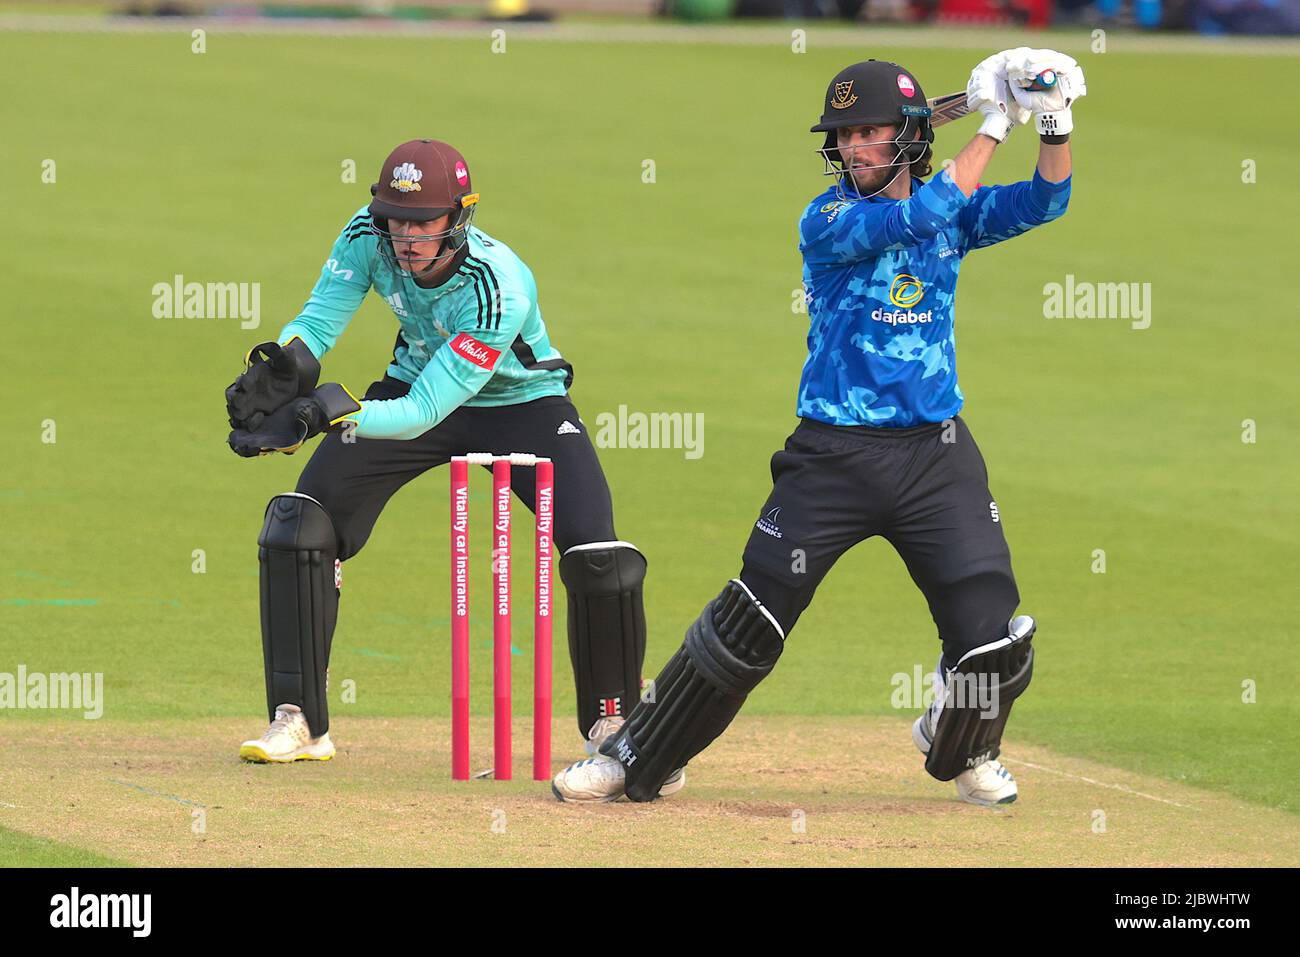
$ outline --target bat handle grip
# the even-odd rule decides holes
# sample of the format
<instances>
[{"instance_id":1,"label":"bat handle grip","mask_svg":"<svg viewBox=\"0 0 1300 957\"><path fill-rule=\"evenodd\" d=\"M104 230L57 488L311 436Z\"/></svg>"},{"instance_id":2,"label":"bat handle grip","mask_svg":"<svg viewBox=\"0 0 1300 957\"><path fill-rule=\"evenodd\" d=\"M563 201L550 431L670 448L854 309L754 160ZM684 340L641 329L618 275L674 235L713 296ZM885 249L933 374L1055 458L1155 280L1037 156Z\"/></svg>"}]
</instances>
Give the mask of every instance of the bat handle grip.
<instances>
[{"instance_id":1,"label":"bat handle grip","mask_svg":"<svg viewBox=\"0 0 1300 957\"><path fill-rule=\"evenodd\" d=\"M1039 73L1027 88L1029 91L1039 92L1049 90L1055 86L1057 82L1057 75L1054 70L1048 69Z\"/></svg>"}]
</instances>

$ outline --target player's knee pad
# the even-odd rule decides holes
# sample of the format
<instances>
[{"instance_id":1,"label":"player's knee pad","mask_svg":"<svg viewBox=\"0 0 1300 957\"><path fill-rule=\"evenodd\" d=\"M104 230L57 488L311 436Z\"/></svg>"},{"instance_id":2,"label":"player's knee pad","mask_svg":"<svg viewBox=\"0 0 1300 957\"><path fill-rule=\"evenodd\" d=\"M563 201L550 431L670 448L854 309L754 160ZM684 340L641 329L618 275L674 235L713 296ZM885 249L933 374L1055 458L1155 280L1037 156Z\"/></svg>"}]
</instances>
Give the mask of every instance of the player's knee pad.
<instances>
[{"instance_id":1,"label":"player's knee pad","mask_svg":"<svg viewBox=\"0 0 1300 957\"><path fill-rule=\"evenodd\" d=\"M751 691L772 670L783 649L784 635L774 619L739 580L733 580L711 601L688 630L683 644L656 679L649 695L642 699L619 733L602 744L601 752L619 760L626 769L626 794L633 801L653 801L666 779L714 740L730 724Z\"/></svg>"},{"instance_id":2,"label":"player's knee pad","mask_svg":"<svg viewBox=\"0 0 1300 957\"><path fill-rule=\"evenodd\" d=\"M264 525L259 538L261 617L268 712L272 718L277 705L288 703L300 706L313 736L318 737L328 730L326 686L330 644L337 617L340 574L337 539L331 518L319 501L299 493L284 493L273 498L267 507Z\"/></svg>"},{"instance_id":3,"label":"player's knee pad","mask_svg":"<svg viewBox=\"0 0 1300 957\"><path fill-rule=\"evenodd\" d=\"M926 759L926 770L937 779L946 781L999 755L1002 735L1014 701L1024 692L1031 680L1034 653L1031 641L1037 626L1031 617L1023 615L1011 619L1005 636L971 650L961 656L954 667L945 669L938 695L926 716L931 737Z\"/></svg>"},{"instance_id":4,"label":"player's knee pad","mask_svg":"<svg viewBox=\"0 0 1300 957\"><path fill-rule=\"evenodd\" d=\"M629 713L639 696L646 643L646 627L643 600L643 587L647 566L646 558L631 544L619 541L580 544L565 550L558 567L568 595L568 632L570 653L575 676L580 731L585 736L599 718Z\"/></svg>"}]
</instances>

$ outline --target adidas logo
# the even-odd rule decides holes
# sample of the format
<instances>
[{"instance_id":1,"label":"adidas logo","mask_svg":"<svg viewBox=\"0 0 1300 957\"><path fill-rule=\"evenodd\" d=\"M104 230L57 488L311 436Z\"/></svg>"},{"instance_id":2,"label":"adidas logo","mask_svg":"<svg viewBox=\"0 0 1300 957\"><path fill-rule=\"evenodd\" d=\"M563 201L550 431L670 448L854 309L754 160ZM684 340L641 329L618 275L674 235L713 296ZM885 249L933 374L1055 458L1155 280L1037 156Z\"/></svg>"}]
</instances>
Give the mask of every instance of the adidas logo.
<instances>
[{"instance_id":1,"label":"adidas logo","mask_svg":"<svg viewBox=\"0 0 1300 957\"><path fill-rule=\"evenodd\" d=\"M383 296L384 300L390 305L396 315L400 318L404 318L408 317L407 311L402 301L400 293L394 293L387 296Z\"/></svg>"},{"instance_id":2,"label":"adidas logo","mask_svg":"<svg viewBox=\"0 0 1300 957\"><path fill-rule=\"evenodd\" d=\"M556 433L557 435L574 434L580 434L580 430L569 421L565 420L559 427Z\"/></svg>"}]
</instances>

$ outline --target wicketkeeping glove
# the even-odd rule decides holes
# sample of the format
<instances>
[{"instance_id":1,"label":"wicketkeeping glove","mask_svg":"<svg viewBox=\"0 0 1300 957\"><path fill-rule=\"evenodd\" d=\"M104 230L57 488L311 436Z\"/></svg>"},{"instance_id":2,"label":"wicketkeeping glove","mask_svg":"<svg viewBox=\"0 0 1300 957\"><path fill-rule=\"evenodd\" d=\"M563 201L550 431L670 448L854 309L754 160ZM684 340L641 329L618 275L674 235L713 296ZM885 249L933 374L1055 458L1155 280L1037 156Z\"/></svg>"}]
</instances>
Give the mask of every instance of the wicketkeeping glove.
<instances>
[{"instance_id":1,"label":"wicketkeeping glove","mask_svg":"<svg viewBox=\"0 0 1300 957\"><path fill-rule=\"evenodd\" d=\"M257 431L264 419L295 398L306 396L316 387L321 369L319 362L301 338L295 337L283 346L273 341L260 343L252 348L246 358L246 369L226 390L226 404L231 427L237 430Z\"/></svg>"},{"instance_id":2,"label":"wicketkeeping glove","mask_svg":"<svg viewBox=\"0 0 1300 957\"><path fill-rule=\"evenodd\" d=\"M308 439L342 424L346 417L359 411L361 406L343 386L337 383L326 383L313 391L309 396L294 399L269 415L263 416L256 430L237 428L228 435L228 443L235 453L246 458L277 452L292 454Z\"/></svg>"}]
</instances>

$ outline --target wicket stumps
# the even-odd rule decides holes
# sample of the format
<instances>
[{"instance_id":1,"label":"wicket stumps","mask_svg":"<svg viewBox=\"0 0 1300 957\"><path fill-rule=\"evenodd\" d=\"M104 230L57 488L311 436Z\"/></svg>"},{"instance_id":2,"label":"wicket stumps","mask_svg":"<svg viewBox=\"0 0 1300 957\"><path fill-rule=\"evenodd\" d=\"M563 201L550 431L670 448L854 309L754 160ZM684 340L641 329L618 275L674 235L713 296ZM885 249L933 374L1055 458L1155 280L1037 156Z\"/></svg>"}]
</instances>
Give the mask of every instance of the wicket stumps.
<instances>
[{"instance_id":1,"label":"wicket stumps","mask_svg":"<svg viewBox=\"0 0 1300 957\"><path fill-rule=\"evenodd\" d=\"M511 603L510 580L511 468L515 466L536 468L535 526L536 550L534 629L533 779L549 781L551 760L552 677L552 574L551 559L554 516L553 461L525 453L471 453L451 459L451 611L452 633L452 775L455 780L470 779L469 734L469 609L469 465L490 466L493 478L492 566L493 582L493 650L494 778L507 781L512 777L511 740Z\"/></svg>"}]
</instances>

